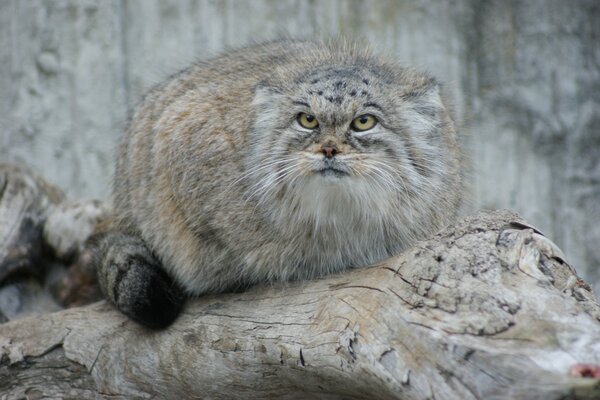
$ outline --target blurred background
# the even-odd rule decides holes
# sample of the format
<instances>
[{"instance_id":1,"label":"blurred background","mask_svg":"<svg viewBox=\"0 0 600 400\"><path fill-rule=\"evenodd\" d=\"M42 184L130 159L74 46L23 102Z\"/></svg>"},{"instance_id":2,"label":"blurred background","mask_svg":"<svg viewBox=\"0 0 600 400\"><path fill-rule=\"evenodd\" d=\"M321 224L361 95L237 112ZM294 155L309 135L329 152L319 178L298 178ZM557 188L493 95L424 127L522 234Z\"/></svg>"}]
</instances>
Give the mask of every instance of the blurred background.
<instances>
[{"instance_id":1,"label":"blurred background","mask_svg":"<svg viewBox=\"0 0 600 400\"><path fill-rule=\"evenodd\" d=\"M417 1L271 0L238 1L162 0L0 0L0 160L27 163L52 182L65 189L71 198L109 198L115 146L135 106L147 89L195 60L208 58L223 49L284 35L299 37L339 35L367 39L377 52L388 54L406 64L425 69L442 81L453 105L467 151L472 160L472 202L468 211L484 208L507 208L518 212L559 245L576 268L600 292L600 0L530 0L526 1L428 0Z\"/></svg>"}]
</instances>

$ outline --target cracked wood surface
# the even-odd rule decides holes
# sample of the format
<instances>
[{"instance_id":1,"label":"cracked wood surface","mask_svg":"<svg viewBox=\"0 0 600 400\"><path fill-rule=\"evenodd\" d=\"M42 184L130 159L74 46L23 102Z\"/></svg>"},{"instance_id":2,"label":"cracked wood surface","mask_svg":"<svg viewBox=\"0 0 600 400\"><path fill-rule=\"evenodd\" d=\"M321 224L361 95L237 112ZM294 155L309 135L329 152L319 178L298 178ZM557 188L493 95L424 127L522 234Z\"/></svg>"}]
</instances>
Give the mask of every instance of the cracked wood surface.
<instances>
[{"instance_id":1,"label":"cracked wood surface","mask_svg":"<svg viewBox=\"0 0 600 400\"><path fill-rule=\"evenodd\" d=\"M104 302L32 318L19 319L0 325L0 393L6 398L62 397L73 398L228 398L419 399L600 399L600 380L571 376L570 371L578 364L600 365L600 309L588 287L566 262L559 248L510 211L483 212L462 221L382 264L312 281L257 287L243 293L214 295L189 301L181 317L165 331L150 331L126 319Z\"/></svg>"}]
</instances>

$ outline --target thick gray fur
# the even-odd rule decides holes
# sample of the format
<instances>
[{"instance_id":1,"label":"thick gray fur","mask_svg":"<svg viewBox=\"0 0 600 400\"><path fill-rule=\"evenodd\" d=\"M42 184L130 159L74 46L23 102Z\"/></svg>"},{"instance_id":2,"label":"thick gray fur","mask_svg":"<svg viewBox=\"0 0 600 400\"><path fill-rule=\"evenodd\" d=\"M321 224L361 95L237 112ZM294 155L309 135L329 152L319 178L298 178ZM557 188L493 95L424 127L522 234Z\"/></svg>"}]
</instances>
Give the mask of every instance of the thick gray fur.
<instances>
[{"instance_id":1,"label":"thick gray fur","mask_svg":"<svg viewBox=\"0 0 600 400\"><path fill-rule=\"evenodd\" d=\"M135 254L152 265L160 265L187 295L197 295L222 291L259 282L305 279L377 263L443 227L453 219L463 197L462 158L455 129L437 83L427 75L376 56L360 44L337 41L328 42L283 40L238 49L206 62L197 63L151 91L136 112L120 147L114 185L114 206L118 216L117 231L129 232L131 240L122 234L107 235L101 247L113 256L103 258L106 265ZM350 127L353 119L362 114L374 115L379 122L372 130L357 132ZM315 115L320 126L308 131L296 122L299 113ZM101 283L110 299L115 290L111 272L100 272ZM143 291L133 280L127 286L120 282L126 298L137 298ZM323 146L336 146L335 158L324 157ZM99 261L99 271L111 270Z\"/></svg>"}]
</instances>

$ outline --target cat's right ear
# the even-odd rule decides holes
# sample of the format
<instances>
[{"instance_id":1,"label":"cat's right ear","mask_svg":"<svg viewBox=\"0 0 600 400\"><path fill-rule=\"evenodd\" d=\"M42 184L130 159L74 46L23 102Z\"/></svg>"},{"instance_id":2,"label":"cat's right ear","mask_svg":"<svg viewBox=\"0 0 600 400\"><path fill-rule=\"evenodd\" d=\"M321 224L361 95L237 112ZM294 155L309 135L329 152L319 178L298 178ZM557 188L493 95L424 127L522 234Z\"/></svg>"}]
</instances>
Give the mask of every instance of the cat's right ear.
<instances>
[{"instance_id":1,"label":"cat's right ear","mask_svg":"<svg viewBox=\"0 0 600 400\"><path fill-rule=\"evenodd\" d=\"M255 89L255 93L253 101L253 104L257 110L258 109L264 110L265 108L270 109L274 103L281 99L281 92L275 88L264 83L259 83Z\"/></svg>"},{"instance_id":2,"label":"cat's right ear","mask_svg":"<svg viewBox=\"0 0 600 400\"><path fill-rule=\"evenodd\" d=\"M254 163L271 154L274 140L278 137L272 134L280 124L280 120L282 113L280 109L285 106L281 103L283 95L271 86L258 84L255 90L254 98L252 102L254 122L248 136L251 149L250 151L252 155L250 158Z\"/></svg>"},{"instance_id":3,"label":"cat's right ear","mask_svg":"<svg viewBox=\"0 0 600 400\"><path fill-rule=\"evenodd\" d=\"M279 109L282 105L283 95L277 89L270 86L260 84L256 86L254 98L252 103L254 107L256 118L255 122L258 127L265 128L275 126L277 119L280 114Z\"/></svg>"}]
</instances>

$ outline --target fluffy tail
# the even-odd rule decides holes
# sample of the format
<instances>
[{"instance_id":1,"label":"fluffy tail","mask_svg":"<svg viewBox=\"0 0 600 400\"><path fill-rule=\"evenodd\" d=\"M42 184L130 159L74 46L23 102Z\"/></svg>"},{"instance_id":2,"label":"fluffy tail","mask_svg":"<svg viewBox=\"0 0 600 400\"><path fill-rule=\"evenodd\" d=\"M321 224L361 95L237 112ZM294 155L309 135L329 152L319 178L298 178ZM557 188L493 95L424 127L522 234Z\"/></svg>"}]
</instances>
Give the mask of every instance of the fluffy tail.
<instances>
[{"instance_id":1,"label":"fluffy tail","mask_svg":"<svg viewBox=\"0 0 600 400\"><path fill-rule=\"evenodd\" d=\"M171 324L179 314L186 298L181 289L165 272L160 262L152 253L142 239L136 236L114 231L109 231L94 236L89 240L88 245L93 255L93 264L96 270L100 288L104 295L119 310L133 320L152 328L162 328Z\"/></svg>"}]
</instances>

